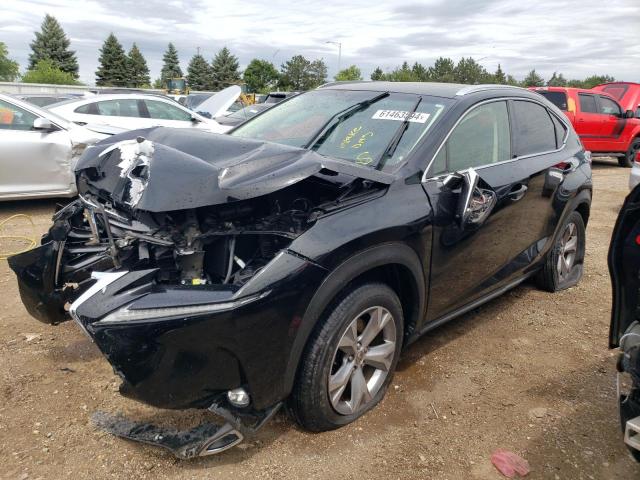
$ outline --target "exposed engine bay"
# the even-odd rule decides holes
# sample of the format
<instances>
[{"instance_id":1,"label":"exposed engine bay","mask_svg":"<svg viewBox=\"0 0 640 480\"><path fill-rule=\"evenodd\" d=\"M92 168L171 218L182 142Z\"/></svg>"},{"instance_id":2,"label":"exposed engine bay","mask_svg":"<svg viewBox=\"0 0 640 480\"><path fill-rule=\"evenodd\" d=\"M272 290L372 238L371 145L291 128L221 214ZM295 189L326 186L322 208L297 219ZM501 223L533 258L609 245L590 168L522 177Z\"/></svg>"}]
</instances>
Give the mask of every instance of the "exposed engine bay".
<instances>
[{"instance_id":1,"label":"exposed engine bay","mask_svg":"<svg viewBox=\"0 0 640 480\"><path fill-rule=\"evenodd\" d=\"M312 225L318 217L368 196L376 190L370 182L357 179L348 185L324 180L317 175L279 191L256 198L220 205L159 213L119 208L87 189L80 199L59 211L49 235L54 240L67 238L60 264L63 275L78 274L69 283L76 284L88 277L89 271L125 266L127 270L159 268L157 282L187 285L231 284L240 287L263 268L272 258Z\"/></svg>"}]
</instances>

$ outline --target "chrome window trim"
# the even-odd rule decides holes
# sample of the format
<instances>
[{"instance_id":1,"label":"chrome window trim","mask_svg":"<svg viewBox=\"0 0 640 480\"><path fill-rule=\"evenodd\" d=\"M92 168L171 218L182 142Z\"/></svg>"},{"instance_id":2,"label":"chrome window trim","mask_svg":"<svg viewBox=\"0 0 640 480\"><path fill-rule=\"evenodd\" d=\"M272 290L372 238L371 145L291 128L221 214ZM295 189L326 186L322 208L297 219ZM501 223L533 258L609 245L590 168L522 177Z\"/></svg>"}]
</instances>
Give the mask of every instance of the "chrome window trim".
<instances>
[{"instance_id":1,"label":"chrome window trim","mask_svg":"<svg viewBox=\"0 0 640 480\"><path fill-rule=\"evenodd\" d=\"M566 122L560 118L545 105L537 100L521 97L502 97L484 100L473 105L463 112L463 113L449 131L435 152L424 171L421 181L423 183L432 178L437 178L454 172L448 172L429 177L427 175L431 166L453 132L470 111L485 104L502 101L515 100L526 101L538 104L547 110L551 114L555 116L566 128L566 130L561 147L553 150L530 154L520 156L494 163L473 167L476 171L485 168L508 163L536 156L560 152L566 147L569 134L569 128ZM510 130L511 128L511 117L509 117Z\"/></svg>"}]
</instances>

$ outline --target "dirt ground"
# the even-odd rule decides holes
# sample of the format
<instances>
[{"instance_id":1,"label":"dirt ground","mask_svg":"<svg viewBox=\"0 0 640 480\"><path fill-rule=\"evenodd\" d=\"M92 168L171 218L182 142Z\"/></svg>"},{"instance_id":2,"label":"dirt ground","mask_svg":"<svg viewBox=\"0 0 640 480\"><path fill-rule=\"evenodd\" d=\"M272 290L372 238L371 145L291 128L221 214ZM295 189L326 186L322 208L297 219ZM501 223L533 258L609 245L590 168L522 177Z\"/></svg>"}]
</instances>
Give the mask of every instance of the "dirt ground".
<instances>
[{"instance_id":1,"label":"dirt ground","mask_svg":"<svg viewBox=\"0 0 640 480\"><path fill-rule=\"evenodd\" d=\"M611 299L606 255L613 224L626 192L629 170L604 161L594 164L595 193L588 230L585 275L579 286L557 294L544 293L526 284L422 338L404 354L390 391L380 406L354 424L330 433L312 434L301 431L285 414L280 414L253 439L216 457L179 461L163 450L120 440L93 428L89 417L94 410L120 411L134 417L172 423L195 423L205 417L200 412L168 412L151 409L121 397L117 392L118 381L105 359L72 321L50 328L30 318L19 300L15 279L3 260L0 265L0 477L9 479L102 478L194 479L227 478L304 478L501 479L488 458L498 448L510 449L528 460L532 469L529 479L596 479L639 478L640 472L623 445L616 409L614 353L606 349ZM18 212L33 216L36 231L21 219L12 220L5 233L39 236L49 225L55 201L0 203L0 221ZM4 241L0 251L20 246Z\"/></svg>"}]
</instances>

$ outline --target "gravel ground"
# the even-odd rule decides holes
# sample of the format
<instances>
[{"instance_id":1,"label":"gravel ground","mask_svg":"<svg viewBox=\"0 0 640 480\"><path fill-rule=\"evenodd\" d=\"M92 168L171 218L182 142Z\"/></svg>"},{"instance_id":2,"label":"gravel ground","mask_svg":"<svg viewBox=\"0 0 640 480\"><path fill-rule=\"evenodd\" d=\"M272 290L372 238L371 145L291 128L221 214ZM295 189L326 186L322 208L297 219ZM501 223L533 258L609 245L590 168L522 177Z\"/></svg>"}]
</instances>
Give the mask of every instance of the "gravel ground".
<instances>
[{"instance_id":1,"label":"gravel ground","mask_svg":"<svg viewBox=\"0 0 640 480\"><path fill-rule=\"evenodd\" d=\"M531 479L590 479L639 478L640 471L623 446L616 409L614 353L606 349L611 298L606 256L613 224L627 190L628 169L620 169L613 163L601 162L594 165L595 194L588 228L585 276L579 286L551 295L526 284L420 339L404 355L389 393L375 410L353 424L336 431L319 434L304 433L282 413L251 440L216 457L179 461L160 449L126 442L94 429L88 418L99 409L167 423L194 424L205 417L199 412L168 412L151 409L118 396L117 379L106 361L72 321L50 328L30 318L19 300L15 279L4 261L0 261L0 431L0 477L12 479L101 478L181 478L362 478L501 479L488 457L497 447L512 450L530 461ZM12 220L3 234L38 236L48 228L55 201L0 203L0 221L18 212L31 215L36 229L19 219ZM0 247L3 252L20 246L5 240Z\"/></svg>"}]
</instances>

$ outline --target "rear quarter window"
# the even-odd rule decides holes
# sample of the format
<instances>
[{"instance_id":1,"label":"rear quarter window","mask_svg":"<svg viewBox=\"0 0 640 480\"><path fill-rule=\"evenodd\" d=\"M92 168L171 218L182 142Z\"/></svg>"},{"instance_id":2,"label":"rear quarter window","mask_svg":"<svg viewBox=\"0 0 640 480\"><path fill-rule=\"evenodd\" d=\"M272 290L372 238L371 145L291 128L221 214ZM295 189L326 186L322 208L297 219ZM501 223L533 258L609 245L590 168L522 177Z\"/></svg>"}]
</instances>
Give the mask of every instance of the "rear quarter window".
<instances>
[{"instance_id":1,"label":"rear quarter window","mask_svg":"<svg viewBox=\"0 0 640 480\"><path fill-rule=\"evenodd\" d=\"M551 117L546 108L536 103L518 100L514 102L515 132L516 142L516 152L517 156L521 156L546 152L555 150L557 140L555 127Z\"/></svg>"},{"instance_id":2,"label":"rear quarter window","mask_svg":"<svg viewBox=\"0 0 640 480\"><path fill-rule=\"evenodd\" d=\"M557 91L536 91L543 96L561 110L566 111L568 110L567 101L567 96L565 92Z\"/></svg>"}]
</instances>

